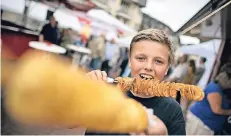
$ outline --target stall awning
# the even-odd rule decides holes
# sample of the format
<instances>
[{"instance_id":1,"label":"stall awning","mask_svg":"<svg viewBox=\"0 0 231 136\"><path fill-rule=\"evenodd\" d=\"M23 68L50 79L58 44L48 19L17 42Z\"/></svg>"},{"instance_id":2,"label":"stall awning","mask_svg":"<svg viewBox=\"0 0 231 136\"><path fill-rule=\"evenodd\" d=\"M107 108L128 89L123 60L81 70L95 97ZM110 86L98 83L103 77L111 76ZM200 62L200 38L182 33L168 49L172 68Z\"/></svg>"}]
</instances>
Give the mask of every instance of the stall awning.
<instances>
[{"instance_id":1,"label":"stall awning","mask_svg":"<svg viewBox=\"0 0 231 136\"><path fill-rule=\"evenodd\" d=\"M25 0L15 0L17 1L13 0L1 0L1 6L3 10L5 10L17 13L19 14L23 14L25 7Z\"/></svg>"},{"instance_id":2,"label":"stall awning","mask_svg":"<svg viewBox=\"0 0 231 136\"><path fill-rule=\"evenodd\" d=\"M55 11L54 15L59 24L60 27L69 28L70 28L76 31L80 31L81 27L80 23L77 17L71 14L68 14L68 11L66 10L59 9Z\"/></svg>"},{"instance_id":3,"label":"stall awning","mask_svg":"<svg viewBox=\"0 0 231 136\"><path fill-rule=\"evenodd\" d=\"M177 50L185 54L196 55L200 56L205 57L207 58L216 56L217 53L219 49L221 42L221 40L216 39L212 40L209 40L211 41L201 43L196 45L192 45L182 46Z\"/></svg>"},{"instance_id":4,"label":"stall awning","mask_svg":"<svg viewBox=\"0 0 231 136\"><path fill-rule=\"evenodd\" d=\"M193 45L201 43L200 42L200 40L198 38L194 37L192 37L184 35L181 35L179 36L180 40L180 44L183 45Z\"/></svg>"},{"instance_id":5,"label":"stall awning","mask_svg":"<svg viewBox=\"0 0 231 136\"><path fill-rule=\"evenodd\" d=\"M119 46L124 47L130 48L130 44L133 38L133 36L127 36L129 37L120 38L117 42Z\"/></svg>"}]
</instances>

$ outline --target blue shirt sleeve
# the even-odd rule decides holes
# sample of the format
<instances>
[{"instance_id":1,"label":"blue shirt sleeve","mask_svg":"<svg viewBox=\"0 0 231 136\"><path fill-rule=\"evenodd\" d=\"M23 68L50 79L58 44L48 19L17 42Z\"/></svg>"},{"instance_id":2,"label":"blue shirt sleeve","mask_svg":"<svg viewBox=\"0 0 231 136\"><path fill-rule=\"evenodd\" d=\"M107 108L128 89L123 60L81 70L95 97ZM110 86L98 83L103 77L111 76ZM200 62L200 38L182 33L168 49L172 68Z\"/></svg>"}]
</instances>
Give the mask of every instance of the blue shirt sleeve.
<instances>
[{"instance_id":1,"label":"blue shirt sleeve","mask_svg":"<svg viewBox=\"0 0 231 136\"><path fill-rule=\"evenodd\" d=\"M221 93L222 91L220 87L217 83L213 82L210 82L205 90L205 94L214 93L214 92Z\"/></svg>"}]
</instances>

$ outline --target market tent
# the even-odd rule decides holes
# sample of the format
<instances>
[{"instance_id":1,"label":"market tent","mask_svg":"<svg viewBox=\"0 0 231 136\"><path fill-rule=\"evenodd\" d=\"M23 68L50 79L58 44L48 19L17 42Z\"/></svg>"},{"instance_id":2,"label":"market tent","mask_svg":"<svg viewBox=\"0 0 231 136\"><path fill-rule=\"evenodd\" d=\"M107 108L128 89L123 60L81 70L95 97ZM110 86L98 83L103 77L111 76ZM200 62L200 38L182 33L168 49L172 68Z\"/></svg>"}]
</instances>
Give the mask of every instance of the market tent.
<instances>
[{"instance_id":1,"label":"market tent","mask_svg":"<svg viewBox=\"0 0 231 136\"><path fill-rule=\"evenodd\" d=\"M119 46L125 47L129 48L130 46L131 41L132 41L133 36L130 36L126 37L118 39L117 43L118 43Z\"/></svg>"},{"instance_id":2,"label":"market tent","mask_svg":"<svg viewBox=\"0 0 231 136\"><path fill-rule=\"evenodd\" d=\"M66 28L70 28L76 31L80 31L81 27L80 23L77 17L71 14L68 14L68 11L67 11L63 9L59 9L55 11L54 16L58 22L60 27Z\"/></svg>"},{"instance_id":3,"label":"market tent","mask_svg":"<svg viewBox=\"0 0 231 136\"><path fill-rule=\"evenodd\" d=\"M183 45L188 45L191 44L189 45L199 44L200 42L200 40L198 38L184 35L181 35L179 36L180 40L180 44Z\"/></svg>"},{"instance_id":4,"label":"market tent","mask_svg":"<svg viewBox=\"0 0 231 136\"><path fill-rule=\"evenodd\" d=\"M217 39L213 39L215 40L212 40L195 45L192 45L182 46L177 50L179 51L186 54L196 55L204 57L209 57L214 56L216 55L218 51L220 46L221 40Z\"/></svg>"}]
</instances>

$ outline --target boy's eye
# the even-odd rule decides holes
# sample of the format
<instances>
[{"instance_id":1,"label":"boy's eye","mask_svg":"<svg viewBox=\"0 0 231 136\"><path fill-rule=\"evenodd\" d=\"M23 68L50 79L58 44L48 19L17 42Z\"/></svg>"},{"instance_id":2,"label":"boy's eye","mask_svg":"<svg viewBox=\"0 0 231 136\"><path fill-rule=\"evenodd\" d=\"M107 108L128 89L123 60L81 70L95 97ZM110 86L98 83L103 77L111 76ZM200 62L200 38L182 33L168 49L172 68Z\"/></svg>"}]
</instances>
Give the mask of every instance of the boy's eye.
<instances>
[{"instance_id":1,"label":"boy's eye","mask_svg":"<svg viewBox=\"0 0 231 136\"><path fill-rule=\"evenodd\" d=\"M160 60L156 60L154 61L158 64L162 64L164 63Z\"/></svg>"},{"instance_id":2,"label":"boy's eye","mask_svg":"<svg viewBox=\"0 0 231 136\"><path fill-rule=\"evenodd\" d=\"M137 57L136 59L142 61L146 59L143 57Z\"/></svg>"}]
</instances>

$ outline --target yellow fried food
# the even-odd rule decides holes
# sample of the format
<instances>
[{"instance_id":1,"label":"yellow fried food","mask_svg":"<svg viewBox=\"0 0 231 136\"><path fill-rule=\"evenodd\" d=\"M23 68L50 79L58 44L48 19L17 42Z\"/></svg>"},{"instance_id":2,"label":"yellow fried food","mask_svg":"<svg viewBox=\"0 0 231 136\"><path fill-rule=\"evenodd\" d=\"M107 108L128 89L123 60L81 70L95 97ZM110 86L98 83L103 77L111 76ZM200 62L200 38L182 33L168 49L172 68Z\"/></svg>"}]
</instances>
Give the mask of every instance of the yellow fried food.
<instances>
[{"instance_id":1,"label":"yellow fried food","mask_svg":"<svg viewBox=\"0 0 231 136\"><path fill-rule=\"evenodd\" d=\"M201 100L204 98L204 92L197 86L193 85L189 85L181 83L167 82L160 82L160 81L156 79L152 79L132 78L123 78L119 77L115 79L118 81L118 85L117 85L121 90L126 91L130 90L134 93L139 94L144 96L148 96L167 97L171 97L176 98L177 91L179 91L183 98L184 97L190 100L200 101Z\"/></svg>"},{"instance_id":2,"label":"yellow fried food","mask_svg":"<svg viewBox=\"0 0 231 136\"><path fill-rule=\"evenodd\" d=\"M32 125L59 126L68 127L79 126L88 128L90 130L104 132L129 133L130 132L143 132L148 126L148 120L146 112L141 104L128 98L120 91L116 87L110 86L100 82L90 80L81 73L75 69L72 69L71 65L57 56L49 55L43 58L41 54L32 52L33 53L27 53L19 62L12 77L8 80L6 90L6 107L8 112L15 120Z\"/></svg>"}]
</instances>

